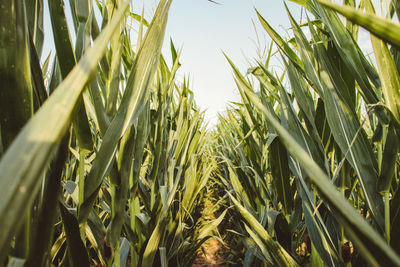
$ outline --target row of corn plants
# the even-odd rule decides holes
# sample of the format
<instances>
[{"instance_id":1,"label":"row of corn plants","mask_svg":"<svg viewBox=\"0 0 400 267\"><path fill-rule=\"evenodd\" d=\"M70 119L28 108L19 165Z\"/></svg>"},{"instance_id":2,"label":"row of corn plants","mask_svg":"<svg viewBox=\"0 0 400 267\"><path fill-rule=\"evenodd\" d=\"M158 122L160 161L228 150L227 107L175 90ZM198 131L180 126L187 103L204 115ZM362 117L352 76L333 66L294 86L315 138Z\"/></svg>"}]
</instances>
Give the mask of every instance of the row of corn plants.
<instances>
[{"instance_id":1,"label":"row of corn plants","mask_svg":"<svg viewBox=\"0 0 400 267\"><path fill-rule=\"evenodd\" d=\"M242 101L234 104L221 118L214 132L214 146L218 159L218 174L234 208L229 211L243 218L233 226L232 232L236 232L246 248L242 266L400 266L399 217L400 204L399 177L399 125L400 77L399 44L400 25L394 21L400 16L399 1L394 0L382 5L385 17L375 15L374 7L370 0L344 1L343 7L329 2L306 0L297 2L306 12L306 23L299 24L285 7L291 23L292 39L285 40L258 12L259 21L273 41L266 59L250 68L243 76L228 57ZM368 57L358 44L359 26L369 30L373 53L373 58ZM285 71L278 76L270 65L272 55L280 56Z\"/></svg>"},{"instance_id":2,"label":"row of corn plants","mask_svg":"<svg viewBox=\"0 0 400 267\"><path fill-rule=\"evenodd\" d=\"M0 3L0 134L0 266L169 266L189 266L196 256L196 251L213 231L197 220L200 215L196 208L202 200L202 192L216 164L207 141L203 115L196 106L187 80L180 84L174 81L179 65L179 53L171 42L172 66L168 66L160 52L163 41L171 0L160 0L151 21L131 11L129 1L57 0L48 1L55 49L53 57L42 54L44 38L43 0L11 0ZM65 4L70 6L72 23L67 23ZM40 58L48 56L41 65Z\"/></svg>"}]
</instances>

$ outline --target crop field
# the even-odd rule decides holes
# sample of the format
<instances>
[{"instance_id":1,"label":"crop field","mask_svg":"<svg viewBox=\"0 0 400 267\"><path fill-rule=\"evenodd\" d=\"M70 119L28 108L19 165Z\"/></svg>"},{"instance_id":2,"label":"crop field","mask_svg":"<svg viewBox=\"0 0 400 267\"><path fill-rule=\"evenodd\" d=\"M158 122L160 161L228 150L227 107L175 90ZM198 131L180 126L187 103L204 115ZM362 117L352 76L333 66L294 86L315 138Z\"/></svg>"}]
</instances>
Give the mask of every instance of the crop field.
<instances>
[{"instance_id":1,"label":"crop field","mask_svg":"<svg viewBox=\"0 0 400 267\"><path fill-rule=\"evenodd\" d=\"M241 73L226 53L226 65L232 72L241 101L230 105L213 128L208 125L204 113L196 104L189 79L177 77L181 51L175 48L173 41L163 42L172 0L159 0L151 20L132 11L133 0L48 0L54 48L51 55L44 55L44 0L0 0L0 266L116 266L171 266L400 266L400 23L400 0L381 1L378 16L371 0L344 0L342 4L328 0L291 0L302 7L303 21L296 21L287 7L282 11L290 20L289 38L280 35L266 17L256 11L258 23L272 40L266 58L249 67L246 73ZM369 34L373 52L368 54L360 48L358 41L361 27ZM278 57L285 70L277 74L270 64L272 57ZM162 45L170 47L171 60L165 58L161 51ZM66 4L71 12L71 24L66 15Z\"/></svg>"}]
</instances>

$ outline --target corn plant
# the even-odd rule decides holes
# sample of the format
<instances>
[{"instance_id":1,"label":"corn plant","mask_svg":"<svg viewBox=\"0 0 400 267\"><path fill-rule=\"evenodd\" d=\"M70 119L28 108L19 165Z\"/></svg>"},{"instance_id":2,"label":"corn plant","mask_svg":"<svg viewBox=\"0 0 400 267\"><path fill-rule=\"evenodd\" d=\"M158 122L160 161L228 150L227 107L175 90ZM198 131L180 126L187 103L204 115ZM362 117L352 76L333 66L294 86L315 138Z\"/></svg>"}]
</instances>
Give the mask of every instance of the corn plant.
<instances>
[{"instance_id":1,"label":"corn plant","mask_svg":"<svg viewBox=\"0 0 400 267\"><path fill-rule=\"evenodd\" d=\"M397 233L398 187L398 130L399 73L397 39L399 26L391 19L398 10L395 0L387 9L386 19L375 16L372 3L367 0L356 6L354 1L345 1L349 6L338 6L330 2L308 1L293 1L300 3L310 16L305 24L298 25L287 8L294 37L288 41L281 37L261 15L257 13L260 22L275 44L285 67L283 75L277 76L269 66L272 49L266 60L249 69L248 73L259 81L258 87L239 72L233 63L229 60L242 101L220 118L220 123L216 130L219 141L216 149L222 162L219 167L221 178L227 189L234 193L229 196L244 220L236 226L244 236L243 241L248 250L244 261L246 266L258 266L262 263L284 266L310 263L314 266L371 265L399 266ZM369 60L357 44L358 24L371 32L371 40L376 62ZM332 9L345 16L344 23Z\"/></svg>"},{"instance_id":2,"label":"corn plant","mask_svg":"<svg viewBox=\"0 0 400 267\"><path fill-rule=\"evenodd\" d=\"M202 200L202 193L216 165L206 141L208 134L204 125L203 113L196 107L188 82L179 83L174 80L179 66L179 53L171 42L172 66L168 66L160 52L163 41L171 0L160 0L150 23L142 16L132 12L128 1L95 1L89 0L49 1L49 11L55 46L55 57L48 56L41 66L40 61L44 39L43 24L43 0L10 1L2 5L0 25L1 81L1 139L0 183L1 187L0 222L2 229L0 237L0 265L37 266L86 266L99 264L103 266L150 266L157 265L190 266L199 247L213 232L209 229L199 230L197 207ZM68 27L64 4L70 5L72 26ZM136 35L126 24L139 23Z\"/></svg>"}]
</instances>

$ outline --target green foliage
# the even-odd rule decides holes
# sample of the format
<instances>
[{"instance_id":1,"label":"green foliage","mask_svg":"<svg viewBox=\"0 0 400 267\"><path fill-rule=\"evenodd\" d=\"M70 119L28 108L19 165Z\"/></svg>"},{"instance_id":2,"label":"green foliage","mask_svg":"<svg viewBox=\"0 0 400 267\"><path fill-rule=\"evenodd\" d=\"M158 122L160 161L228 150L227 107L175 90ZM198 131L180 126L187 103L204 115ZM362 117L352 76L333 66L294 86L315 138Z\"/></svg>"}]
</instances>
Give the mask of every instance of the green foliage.
<instances>
[{"instance_id":1,"label":"green foliage","mask_svg":"<svg viewBox=\"0 0 400 267\"><path fill-rule=\"evenodd\" d=\"M0 42L5 43L0 50L5 60L1 68L2 91L1 126L1 147L5 150L0 162L1 186L0 225L2 229L0 237L0 265L51 266L86 266L90 264L108 266L156 266L160 265L189 266L202 243L213 234L209 229L198 230L201 224L190 227L200 216L197 209L202 200L202 194L216 164L207 141L207 134L202 113L197 108L187 82L177 83L174 78L179 67L179 54L171 40L172 66L167 66L161 52L171 0L161 0L150 23L141 16L128 11L130 1L50 1L49 6L56 52L53 62L46 61L41 70L39 62L43 40L43 2L38 0L24 2L12 1L0 22L0 28L10 29L0 33ZM126 22L133 19L140 22L138 39L133 41L131 31ZM70 4L73 27L68 27L64 4ZM24 13L27 7L36 7L35 12ZM101 17L95 16L95 12L100 11ZM213 223L220 224L223 217ZM131 49L136 42L137 50ZM72 32L77 37L71 40ZM6 43L11 38L16 42Z\"/></svg>"},{"instance_id":2,"label":"green foliage","mask_svg":"<svg viewBox=\"0 0 400 267\"><path fill-rule=\"evenodd\" d=\"M258 62L243 76L228 57L242 101L231 105L212 133L206 129L203 113L197 108L188 81L176 82L180 53L171 41L172 66L168 65L161 53L171 0L160 0L151 21L129 11L129 1L89 0L49 1L49 8L55 45L55 57L49 56L41 66L43 39L43 0L14 1L2 5L0 20L0 90L0 229L0 266L89 266L191 266L201 245L211 236L220 240L234 234L244 248L235 257L243 255L242 266L351 266L400 266L399 249L400 217L399 168L399 102L400 71L398 44L399 26L392 18L399 9L395 0L389 8L385 19L377 17L370 1L345 1L346 7L315 0L294 0L314 16L300 26L286 8L292 27L293 38L288 42L257 12L260 23L274 42L265 62ZM369 61L357 43L359 25L369 30L376 61ZM280 77L269 64L274 49L278 50L285 69ZM136 39L127 25L131 19L140 22ZM70 5L72 27L68 27L64 4ZM218 225L228 225L231 229L221 237L218 232ZM211 210L216 215L202 219L201 208ZM354 251L346 251L350 244L354 245ZM344 22L335 11L345 16Z\"/></svg>"},{"instance_id":3,"label":"green foliage","mask_svg":"<svg viewBox=\"0 0 400 267\"><path fill-rule=\"evenodd\" d=\"M397 103L399 96L396 35L399 35L398 25L389 19L372 18L373 7L370 1L363 1L358 10L354 9L355 3L348 0L350 7L341 7L328 2L310 1L297 1L317 19L302 25L297 24L287 8L292 27L294 38L289 41L284 40L258 12L260 23L272 39L281 55L285 68L283 76L277 77L269 63L269 58L250 68L247 74L257 79L258 85L238 71L232 61L228 57L242 101L222 116L214 134L219 138L214 150L221 159L219 166L220 175L226 190L233 192L232 201L242 215L243 221L236 223L233 230L238 232L248 250L244 261L246 266L260 266L261 262L277 265L279 252L273 249L267 249L270 245L279 246L299 264L341 266L348 264L343 255L343 246L349 240L355 245L351 265L399 266L398 244L393 240L398 228L390 211L398 210L398 202L393 201L398 197L398 135ZM357 28L353 22L371 31L371 39L376 59L377 69L366 58L357 44ZM339 12L349 20L345 24L330 8ZM255 246L248 243L248 238L254 239ZM280 266L292 265L281 261ZM393 17L393 12L386 17ZM363 12L364 6L368 13Z\"/></svg>"}]
</instances>

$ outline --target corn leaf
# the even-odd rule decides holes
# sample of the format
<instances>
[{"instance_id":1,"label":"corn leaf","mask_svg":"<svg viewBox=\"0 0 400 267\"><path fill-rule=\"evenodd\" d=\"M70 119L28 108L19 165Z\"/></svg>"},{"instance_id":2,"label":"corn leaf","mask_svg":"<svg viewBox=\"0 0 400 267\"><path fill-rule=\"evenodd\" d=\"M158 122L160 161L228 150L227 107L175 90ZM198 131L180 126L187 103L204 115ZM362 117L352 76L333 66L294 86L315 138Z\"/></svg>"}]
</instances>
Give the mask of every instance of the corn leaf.
<instances>
[{"instance_id":1,"label":"corn leaf","mask_svg":"<svg viewBox=\"0 0 400 267\"><path fill-rule=\"evenodd\" d=\"M6 251L6 247L20 225L21 219L20 217L26 209L30 207L37 191L39 187L43 172L47 164L51 161L61 139L68 128L73 109L86 83L89 79L91 73L95 70L98 61L101 57L114 30L120 23L129 4L125 3L116 15L115 18L96 40L93 47L88 50L77 65L70 74L56 90L35 115L24 127L8 150L3 156L0 162L0 173L2 173L0 180L0 192L2 199L0 206L0 212L1 216L0 225L3 230L0 235L0 251Z\"/></svg>"}]
</instances>

